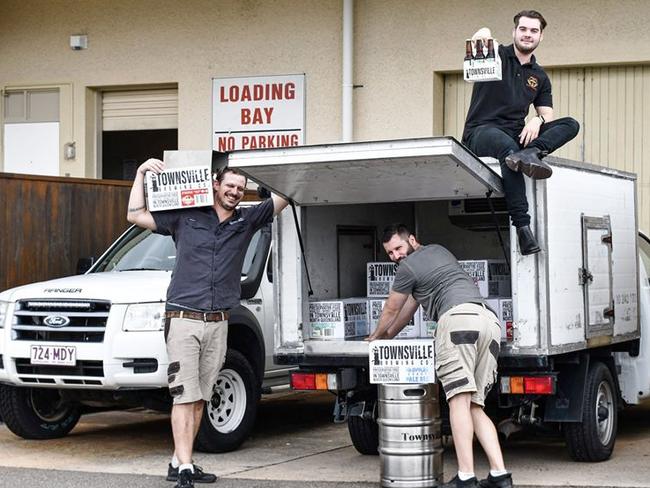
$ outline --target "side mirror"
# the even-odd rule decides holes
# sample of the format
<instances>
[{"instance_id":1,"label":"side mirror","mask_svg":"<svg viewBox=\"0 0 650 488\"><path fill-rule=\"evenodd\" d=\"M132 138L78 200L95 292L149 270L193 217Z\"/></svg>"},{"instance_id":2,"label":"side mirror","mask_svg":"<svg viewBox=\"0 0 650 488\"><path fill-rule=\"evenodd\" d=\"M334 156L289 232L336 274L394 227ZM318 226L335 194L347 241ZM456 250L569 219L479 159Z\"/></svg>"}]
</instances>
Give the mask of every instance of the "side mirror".
<instances>
[{"instance_id":1,"label":"side mirror","mask_svg":"<svg viewBox=\"0 0 650 488\"><path fill-rule=\"evenodd\" d=\"M87 257L83 258L79 258L77 262L76 270L76 274L83 274L87 272L93 265L95 262L95 257Z\"/></svg>"}]
</instances>

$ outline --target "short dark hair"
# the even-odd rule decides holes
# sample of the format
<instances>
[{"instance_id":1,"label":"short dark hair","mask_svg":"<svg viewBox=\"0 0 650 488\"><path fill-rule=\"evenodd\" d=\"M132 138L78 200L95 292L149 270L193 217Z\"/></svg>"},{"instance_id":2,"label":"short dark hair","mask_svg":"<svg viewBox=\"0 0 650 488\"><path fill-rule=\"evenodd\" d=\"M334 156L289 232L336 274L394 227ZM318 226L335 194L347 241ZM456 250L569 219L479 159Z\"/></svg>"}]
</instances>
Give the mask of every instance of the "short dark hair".
<instances>
[{"instance_id":1,"label":"short dark hair","mask_svg":"<svg viewBox=\"0 0 650 488\"><path fill-rule=\"evenodd\" d=\"M535 10L523 10L514 16L514 22L515 28L518 27L519 21L521 17L525 17L529 18L538 19L540 22L540 26L542 31L547 27L547 23L542 14Z\"/></svg>"},{"instance_id":2,"label":"short dark hair","mask_svg":"<svg viewBox=\"0 0 650 488\"><path fill-rule=\"evenodd\" d=\"M391 224L384 229L382 239L382 243L386 243L390 241L394 235L398 235L405 240L407 240L409 236L413 235L409 228L404 224L400 223Z\"/></svg>"},{"instance_id":3,"label":"short dark hair","mask_svg":"<svg viewBox=\"0 0 650 488\"><path fill-rule=\"evenodd\" d=\"M236 168L226 167L217 171L216 176L216 180L220 183L222 182L225 176L225 174L230 173L237 175L244 176L247 182L247 177L238 169Z\"/></svg>"}]
</instances>

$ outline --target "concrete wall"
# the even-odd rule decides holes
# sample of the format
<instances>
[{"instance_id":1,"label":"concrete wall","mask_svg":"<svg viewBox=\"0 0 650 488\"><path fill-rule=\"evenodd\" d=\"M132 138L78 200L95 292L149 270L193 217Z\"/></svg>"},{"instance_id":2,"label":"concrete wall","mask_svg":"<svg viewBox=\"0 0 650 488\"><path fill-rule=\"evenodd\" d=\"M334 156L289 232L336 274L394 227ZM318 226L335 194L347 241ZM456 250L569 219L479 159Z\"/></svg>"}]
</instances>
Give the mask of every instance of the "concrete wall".
<instances>
[{"instance_id":1,"label":"concrete wall","mask_svg":"<svg viewBox=\"0 0 650 488\"><path fill-rule=\"evenodd\" d=\"M64 85L62 137L77 141L77 159L61 162L61 175L96 177L95 139L96 87L177 84L179 92L179 149L209 148L211 138L211 77L306 73L306 143L313 144L340 140L342 0L287 0L191 0L180 2L169 0L83 0L0 0L0 88L46 85ZM438 0L356 0L355 5L355 84L364 86L355 90L355 140L429 136L442 131L443 98L440 73L459 70L464 40L483 24L491 27L496 38L507 43L511 37L512 17L523 5L511 0L458 2ZM647 0L565 2L540 0L533 6L542 12L550 23L537 56L542 65L555 67L590 64L646 63L650 61L650 35L644 25L648 12ZM73 52L68 45L70 34L88 34L89 48Z\"/></svg>"}]
</instances>

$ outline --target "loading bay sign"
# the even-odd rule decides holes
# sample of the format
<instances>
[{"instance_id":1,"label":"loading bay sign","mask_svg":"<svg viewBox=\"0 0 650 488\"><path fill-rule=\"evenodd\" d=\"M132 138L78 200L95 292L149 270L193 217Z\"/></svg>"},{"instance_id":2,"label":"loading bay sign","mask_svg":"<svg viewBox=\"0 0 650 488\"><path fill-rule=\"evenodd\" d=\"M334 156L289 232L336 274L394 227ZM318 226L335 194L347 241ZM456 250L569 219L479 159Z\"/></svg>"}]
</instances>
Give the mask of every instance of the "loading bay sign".
<instances>
[{"instance_id":1,"label":"loading bay sign","mask_svg":"<svg viewBox=\"0 0 650 488\"><path fill-rule=\"evenodd\" d=\"M213 78L212 112L213 120L213 150L221 152L237 150L275 148L302 145L304 141L305 99L305 74L297 75L265 76L234 78Z\"/></svg>"},{"instance_id":2,"label":"loading bay sign","mask_svg":"<svg viewBox=\"0 0 650 488\"><path fill-rule=\"evenodd\" d=\"M408 384L435 383L434 342L432 338L428 340L378 340L370 342L369 349L370 383L375 384L390 384L395 383Z\"/></svg>"}]
</instances>

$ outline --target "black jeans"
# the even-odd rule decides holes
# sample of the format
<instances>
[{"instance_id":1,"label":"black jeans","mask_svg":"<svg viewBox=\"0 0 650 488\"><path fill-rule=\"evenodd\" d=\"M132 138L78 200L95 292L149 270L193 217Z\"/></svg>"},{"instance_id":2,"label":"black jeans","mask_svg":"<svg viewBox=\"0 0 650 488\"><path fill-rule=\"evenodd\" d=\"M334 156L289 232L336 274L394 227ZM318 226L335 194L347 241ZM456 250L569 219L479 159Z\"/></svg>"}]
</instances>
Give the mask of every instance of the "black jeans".
<instances>
[{"instance_id":1,"label":"black jeans","mask_svg":"<svg viewBox=\"0 0 650 488\"><path fill-rule=\"evenodd\" d=\"M516 227L522 227L530 224L530 217L528 213L528 203L526 198L524 177L523 173L511 171L505 163L505 157L523 148L519 143L519 131L514 131L491 125L484 125L474 128L469 133L465 145L479 157L494 157L500 161L503 185L505 193L506 204L512 223ZM569 116L546 123L541 126L538 138L529 143L527 147L536 147L545 152L550 153L570 141L578 134L579 128L578 122Z\"/></svg>"}]
</instances>

